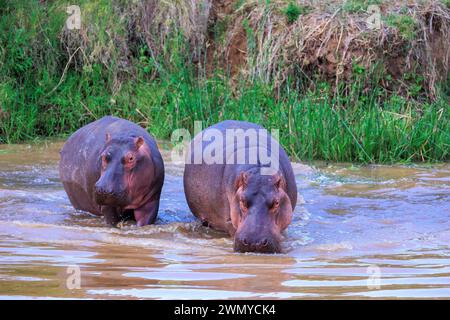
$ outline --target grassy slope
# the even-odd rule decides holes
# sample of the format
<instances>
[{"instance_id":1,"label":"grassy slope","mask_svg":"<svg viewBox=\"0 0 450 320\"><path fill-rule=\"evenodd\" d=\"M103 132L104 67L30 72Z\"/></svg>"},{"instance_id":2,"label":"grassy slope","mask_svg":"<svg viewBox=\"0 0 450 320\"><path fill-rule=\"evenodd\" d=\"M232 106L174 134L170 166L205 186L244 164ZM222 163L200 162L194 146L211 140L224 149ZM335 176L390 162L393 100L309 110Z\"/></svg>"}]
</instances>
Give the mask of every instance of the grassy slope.
<instances>
[{"instance_id":1,"label":"grassy slope","mask_svg":"<svg viewBox=\"0 0 450 320\"><path fill-rule=\"evenodd\" d=\"M118 18L108 1L101 1L92 9L88 0L80 5L86 13L83 19L98 19L94 46L88 49L110 59L102 62L89 56L80 64L74 60L69 63L65 49L61 44L61 28L67 16L64 10L65 3L57 1L51 5L40 5L38 1L20 1L14 5L0 1L0 43L0 142L10 143L39 137L69 134L81 126L106 114L114 114L142 124L156 137L167 139L175 128L185 127L191 129L195 120L203 120L204 126L226 119L239 119L257 122L268 128L279 128L281 142L292 156L302 159L319 159L335 161L385 162L436 161L448 160L450 123L448 96L441 94L434 102L421 102L390 94L378 87L366 93L364 84L377 76L376 71L368 78L356 69L351 87L333 92L327 83L319 83L314 89L298 93L294 85L287 85L275 94L271 84L241 79L238 85L231 86L226 75L219 71L206 78L200 75L186 57L186 42L174 35L164 43L164 51L155 59L142 47L134 48L131 69L120 70L114 51L107 49L118 45L111 42L111 32L117 37L126 33L126 22Z\"/></svg>"}]
</instances>

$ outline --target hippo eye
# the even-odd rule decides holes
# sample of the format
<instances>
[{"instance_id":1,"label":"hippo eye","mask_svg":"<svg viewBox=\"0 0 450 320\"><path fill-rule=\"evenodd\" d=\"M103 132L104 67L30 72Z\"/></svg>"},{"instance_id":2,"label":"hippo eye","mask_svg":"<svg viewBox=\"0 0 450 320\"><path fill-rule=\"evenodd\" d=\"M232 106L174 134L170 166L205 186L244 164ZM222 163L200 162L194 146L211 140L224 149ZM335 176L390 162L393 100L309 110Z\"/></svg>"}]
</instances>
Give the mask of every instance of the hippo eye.
<instances>
[{"instance_id":1,"label":"hippo eye","mask_svg":"<svg viewBox=\"0 0 450 320\"><path fill-rule=\"evenodd\" d=\"M279 200L274 200L272 204L271 208L275 209L279 207Z\"/></svg>"},{"instance_id":2,"label":"hippo eye","mask_svg":"<svg viewBox=\"0 0 450 320\"><path fill-rule=\"evenodd\" d=\"M246 200L244 199L240 199L239 203L241 208L241 210L245 211L246 209L247 211L248 205L248 204Z\"/></svg>"},{"instance_id":3,"label":"hippo eye","mask_svg":"<svg viewBox=\"0 0 450 320\"><path fill-rule=\"evenodd\" d=\"M106 163L110 161L110 154L108 153L109 154L104 154L101 156L102 162L106 164Z\"/></svg>"}]
</instances>

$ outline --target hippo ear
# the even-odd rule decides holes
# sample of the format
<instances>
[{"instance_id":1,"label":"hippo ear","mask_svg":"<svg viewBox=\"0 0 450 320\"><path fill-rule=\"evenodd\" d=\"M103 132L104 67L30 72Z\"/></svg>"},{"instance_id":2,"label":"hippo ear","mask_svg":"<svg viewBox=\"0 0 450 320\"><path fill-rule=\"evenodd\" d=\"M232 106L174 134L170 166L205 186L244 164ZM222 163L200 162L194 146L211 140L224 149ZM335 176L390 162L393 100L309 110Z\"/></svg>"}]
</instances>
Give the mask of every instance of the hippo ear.
<instances>
[{"instance_id":1,"label":"hippo ear","mask_svg":"<svg viewBox=\"0 0 450 320\"><path fill-rule=\"evenodd\" d=\"M241 172L237 178L236 179L235 184L235 188L238 189L241 187L245 189L248 183L248 174L245 172Z\"/></svg>"},{"instance_id":2,"label":"hippo ear","mask_svg":"<svg viewBox=\"0 0 450 320\"><path fill-rule=\"evenodd\" d=\"M140 150L139 149L145 142L143 137L141 136L137 137L134 139L135 147L136 145L136 150Z\"/></svg>"},{"instance_id":3,"label":"hippo ear","mask_svg":"<svg viewBox=\"0 0 450 320\"><path fill-rule=\"evenodd\" d=\"M274 184L277 189L284 188L282 189L286 189L286 182L284 178L280 172L278 172L274 174L273 177Z\"/></svg>"},{"instance_id":4,"label":"hippo ear","mask_svg":"<svg viewBox=\"0 0 450 320\"><path fill-rule=\"evenodd\" d=\"M109 144L111 140L111 137L110 133L106 133L106 144Z\"/></svg>"}]
</instances>

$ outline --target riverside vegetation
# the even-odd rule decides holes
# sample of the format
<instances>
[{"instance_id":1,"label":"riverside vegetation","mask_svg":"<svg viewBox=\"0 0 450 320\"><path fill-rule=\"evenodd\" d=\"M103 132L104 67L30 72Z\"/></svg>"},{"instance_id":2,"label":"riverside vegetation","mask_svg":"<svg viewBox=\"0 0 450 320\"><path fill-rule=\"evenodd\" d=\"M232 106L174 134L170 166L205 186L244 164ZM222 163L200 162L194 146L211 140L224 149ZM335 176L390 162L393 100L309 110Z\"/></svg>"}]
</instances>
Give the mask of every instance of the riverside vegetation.
<instances>
[{"instance_id":1,"label":"riverside vegetation","mask_svg":"<svg viewBox=\"0 0 450 320\"><path fill-rule=\"evenodd\" d=\"M192 128L195 120L202 120L204 127L226 119L248 120L280 131L280 141L291 156L301 160L351 161L369 163L428 161L446 161L449 157L450 126L449 103L450 10L448 1L398 2L394 4L381 1L268 1L187 0L167 1L77 1L81 11L81 30L70 30L65 27L67 2L58 0L49 2L0 0L0 143L13 143L45 137L68 135L85 124L110 113L137 122L157 138L168 139L175 128ZM381 11L381 28L372 30L366 26L368 5L377 5Z\"/></svg>"}]
</instances>

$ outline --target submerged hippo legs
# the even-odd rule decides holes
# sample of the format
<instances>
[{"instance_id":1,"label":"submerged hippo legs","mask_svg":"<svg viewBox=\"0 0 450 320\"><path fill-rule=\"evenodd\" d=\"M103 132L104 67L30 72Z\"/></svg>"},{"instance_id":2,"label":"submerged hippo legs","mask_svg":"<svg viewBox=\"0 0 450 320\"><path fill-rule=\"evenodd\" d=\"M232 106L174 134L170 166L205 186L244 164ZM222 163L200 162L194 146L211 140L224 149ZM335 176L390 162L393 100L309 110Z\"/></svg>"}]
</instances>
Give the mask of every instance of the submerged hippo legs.
<instances>
[{"instance_id":1,"label":"submerged hippo legs","mask_svg":"<svg viewBox=\"0 0 450 320\"><path fill-rule=\"evenodd\" d=\"M141 226L154 223L154 222L156 218L159 206L159 198L158 200L150 201L146 203L146 204L139 208L134 210L134 216L138 226Z\"/></svg>"},{"instance_id":2,"label":"submerged hippo legs","mask_svg":"<svg viewBox=\"0 0 450 320\"><path fill-rule=\"evenodd\" d=\"M106 224L114 226L121 221L121 216L116 207L108 206L101 206L101 213L105 218Z\"/></svg>"}]
</instances>

